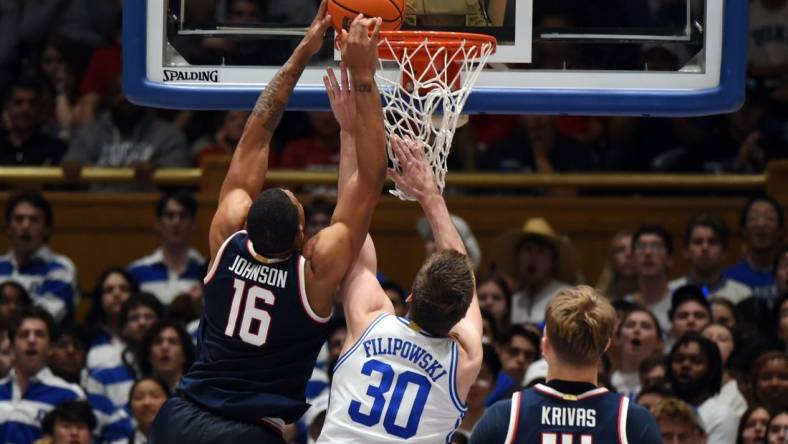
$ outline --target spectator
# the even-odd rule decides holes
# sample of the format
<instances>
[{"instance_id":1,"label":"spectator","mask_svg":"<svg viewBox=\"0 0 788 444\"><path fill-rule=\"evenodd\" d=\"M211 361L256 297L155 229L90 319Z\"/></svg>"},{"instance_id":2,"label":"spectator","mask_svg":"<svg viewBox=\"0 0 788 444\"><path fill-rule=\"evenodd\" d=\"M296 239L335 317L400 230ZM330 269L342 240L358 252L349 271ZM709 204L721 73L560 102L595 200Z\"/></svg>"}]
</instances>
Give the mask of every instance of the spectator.
<instances>
[{"instance_id":1,"label":"spectator","mask_svg":"<svg viewBox=\"0 0 788 444\"><path fill-rule=\"evenodd\" d=\"M51 348L51 339L57 336L55 321L48 312L38 307L32 307L22 315L19 324L10 330L9 335L13 340L16 359L14 367L8 375L0 381L0 441L20 444L31 443L42 436L41 417L62 402L84 399L85 395L78 385L69 383L54 375L47 366L47 361Z\"/></svg>"},{"instance_id":2,"label":"spectator","mask_svg":"<svg viewBox=\"0 0 788 444\"><path fill-rule=\"evenodd\" d=\"M510 326L511 312L512 296L509 284L502 275L493 271L477 279L477 294L480 308L488 310L495 322L495 330L505 330Z\"/></svg>"},{"instance_id":3,"label":"spectator","mask_svg":"<svg viewBox=\"0 0 788 444\"><path fill-rule=\"evenodd\" d=\"M715 397L717 401L730 407L739 418L747 410L747 402L745 398L738 388L738 382L730 373L728 364L730 356L735 352L735 344L733 332L727 327L721 324L709 324L700 331L703 337L715 343L720 351L723 369L721 388L720 393Z\"/></svg>"},{"instance_id":4,"label":"spectator","mask_svg":"<svg viewBox=\"0 0 788 444\"><path fill-rule=\"evenodd\" d=\"M0 165L7 166L46 166L59 165L61 159L66 151L66 145L62 141L47 134L42 130L45 117L44 96L45 92L42 85L37 79L29 78L22 78L12 85L5 99L0 128Z\"/></svg>"},{"instance_id":5,"label":"spectator","mask_svg":"<svg viewBox=\"0 0 788 444\"><path fill-rule=\"evenodd\" d=\"M529 366L540 356L540 345L541 339L537 334L518 325L514 325L505 332L498 339L495 347L501 362L501 370L497 375L494 387L486 400L486 405L490 406L498 400L511 398L512 394L520 390Z\"/></svg>"},{"instance_id":6,"label":"spectator","mask_svg":"<svg viewBox=\"0 0 788 444\"><path fill-rule=\"evenodd\" d=\"M293 140L287 143L282 151L279 167L285 169L294 169L298 170L311 169L335 169L339 162L340 128L333 115L329 112L307 112L312 133L309 137Z\"/></svg>"},{"instance_id":7,"label":"spectator","mask_svg":"<svg viewBox=\"0 0 788 444\"><path fill-rule=\"evenodd\" d=\"M484 344L495 344L495 338L499 336L500 332L497 326L497 323L494 317L489 310L482 308L481 307L480 311L482 318L482 325L483 329L482 342Z\"/></svg>"},{"instance_id":8,"label":"spectator","mask_svg":"<svg viewBox=\"0 0 788 444\"><path fill-rule=\"evenodd\" d=\"M0 378L5 378L13 367L15 359L12 342L9 337L8 330L4 328L0 328Z\"/></svg>"},{"instance_id":9,"label":"spectator","mask_svg":"<svg viewBox=\"0 0 788 444\"><path fill-rule=\"evenodd\" d=\"M685 256L691 267L688 274L669 283L670 289L674 291L679 287L690 284L701 288L705 297L715 296L724 298L735 304L748 297L752 297L752 290L745 285L733 279L723 276L723 263L728 245L728 228L724 221L717 215L710 213L700 213L691 219L685 228L684 238L685 244Z\"/></svg>"},{"instance_id":10,"label":"spectator","mask_svg":"<svg viewBox=\"0 0 788 444\"><path fill-rule=\"evenodd\" d=\"M697 410L710 443L733 443L735 438L737 418L734 412L727 406L716 401L714 397L720 390L722 378L722 364L719 350L714 343L695 334L691 333L681 337L671 350L668 360L668 378L678 398L686 402Z\"/></svg>"},{"instance_id":11,"label":"spectator","mask_svg":"<svg viewBox=\"0 0 788 444\"><path fill-rule=\"evenodd\" d=\"M672 326L668 315L671 302L671 292L668 286L667 274L672 265L672 238L663 227L655 225L641 225L633 235L632 242L638 286L637 291L626 296L627 300L641 304L651 311L658 320L663 331L669 331Z\"/></svg>"},{"instance_id":12,"label":"spectator","mask_svg":"<svg viewBox=\"0 0 788 444\"><path fill-rule=\"evenodd\" d=\"M661 328L654 315L644 308L640 308L629 312L619 325L617 332L618 339L621 344L621 354L620 367L614 371L611 377L611 382L616 391L626 396L633 397L639 392L641 385L639 370L641 363L648 357L661 352L663 345Z\"/></svg>"},{"instance_id":13,"label":"spectator","mask_svg":"<svg viewBox=\"0 0 788 444\"><path fill-rule=\"evenodd\" d=\"M783 37L788 33L788 0L755 0L750 2L748 67L749 75L761 79L772 89L778 89L788 87L788 45Z\"/></svg>"},{"instance_id":14,"label":"spectator","mask_svg":"<svg viewBox=\"0 0 788 444\"><path fill-rule=\"evenodd\" d=\"M137 281L124 269L119 267L111 267L104 270L96 281L90 310L86 318L85 324L91 328L89 343L89 351L87 355L87 369L91 370L113 366L121 363L121 354L125 346L122 336L121 313L123 305L133 294L139 292Z\"/></svg>"},{"instance_id":15,"label":"spectator","mask_svg":"<svg viewBox=\"0 0 788 444\"><path fill-rule=\"evenodd\" d=\"M406 300L407 296L401 286L390 280L385 280L381 283L381 287L388 297L394 308L396 317L397 316L403 317L407 315L408 307Z\"/></svg>"},{"instance_id":16,"label":"spectator","mask_svg":"<svg viewBox=\"0 0 788 444\"><path fill-rule=\"evenodd\" d=\"M0 284L0 326L11 326L17 323L22 312L33 304L26 289L16 281L8 280Z\"/></svg>"},{"instance_id":17,"label":"spectator","mask_svg":"<svg viewBox=\"0 0 788 444\"><path fill-rule=\"evenodd\" d=\"M663 400L674 396L668 385L663 381L658 382L660 383L645 386L638 394L636 398L636 403L644 407L653 412L654 408Z\"/></svg>"},{"instance_id":18,"label":"spectator","mask_svg":"<svg viewBox=\"0 0 788 444\"><path fill-rule=\"evenodd\" d=\"M654 386L666 381L667 369L665 358L662 354L655 354L644 359L641 363L638 370L639 378L642 387Z\"/></svg>"},{"instance_id":19,"label":"spectator","mask_svg":"<svg viewBox=\"0 0 788 444\"><path fill-rule=\"evenodd\" d=\"M481 250L475 236L467 222L463 219L455 215L451 215L452 222L460 235L467 252L468 257L475 268L478 268L481 261ZM431 229L426 217L421 217L417 223L416 228L420 236L424 242L425 252L427 258L436 252L436 247Z\"/></svg>"},{"instance_id":20,"label":"spectator","mask_svg":"<svg viewBox=\"0 0 788 444\"><path fill-rule=\"evenodd\" d=\"M24 2L19 28L22 40L30 46L39 49L43 42L42 36L46 36L50 33L56 34L88 49L96 48L104 43L104 39L98 30L107 17L114 13L117 2L107 1L100 5L86 0L75 0L54 2L38 0Z\"/></svg>"},{"instance_id":21,"label":"spectator","mask_svg":"<svg viewBox=\"0 0 788 444\"><path fill-rule=\"evenodd\" d=\"M163 195L156 204L156 220L154 227L161 241L160 247L150 255L137 260L129 265L129 272L138 282L142 291L149 292L157 296L164 306L168 306L178 294L188 292L194 285L201 285L204 274L205 261L201 254L189 246L197 209L196 200L186 192Z\"/></svg>"},{"instance_id":22,"label":"spectator","mask_svg":"<svg viewBox=\"0 0 788 444\"><path fill-rule=\"evenodd\" d=\"M632 232L624 230L616 233L611 240L610 248L606 263L598 279L596 286L601 293L612 300L617 300L637 290L637 281L636 274L632 252Z\"/></svg>"},{"instance_id":23,"label":"spectator","mask_svg":"<svg viewBox=\"0 0 788 444\"><path fill-rule=\"evenodd\" d=\"M586 144L565 136L556 129L556 118L552 116L521 116L518 122L518 127L511 138L506 139L483 153L480 160L480 169L510 172L533 172L546 173L576 171L588 171L594 169L595 161L591 147Z\"/></svg>"},{"instance_id":24,"label":"spectator","mask_svg":"<svg viewBox=\"0 0 788 444\"><path fill-rule=\"evenodd\" d=\"M752 367L752 371L750 380L754 395L752 400L761 404L769 410L772 415L774 415L781 411L788 409L788 356L784 352L774 351L770 351L759 356L754 363Z\"/></svg>"},{"instance_id":25,"label":"spectator","mask_svg":"<svg viewBox=\"0 0 788 444\"><path fill-rule=\"evenodd\" d=\"M234 152L250 113L249 111L228 111L222 115L222 120L218 129L213 135L213 140L205 138L199 139L193 144L192 153L196 159L196 163L198 167L202 167L206 158L213 156L223 155L228 156Z\"/></svg>"},{"instance_id":26,"label":"spectator","mask_svg":"<svg viewBox=\"0 0 788 444\"><path fill-rule=\"evenodd\" d=\"M140 344L138 361L142 376L154 375L165 381L172 391L176 387L182 376L194 361L196 353L191 337L180 324L164 320L152 326L148 331Z\"/></svg>"},{"instance_id":27,"label":"spectator","mask_svg":"<svg viewBox=\"0 0 788 444\"><path fill-rule=\"evenodd\" d=\"M754 296L766 300L770 305L777 296L777 292L773 270L775 258L783 238L784 224L782 209L780 205L772 196L762 195L751 198L745 205L740 214L740 225L742 236L746 246L743 259L725 271L725 276L743 283L751 288Z\"/></svg>"},{"instance_id":28,"label":"spectator","mask_svg":"<svg viewBox=\"0 0 788 444\"><path fill-rule=\"evenodd\" d=\"M72 384L79 384L85 377L87 338L80 328L68 327L61 330L57 340L53 342L49 360L49 364L53 373L57 376ZM132 427L129 417L123 409L113 405L110 399L102 395L87 393L87 402L93 410L96 420L96 425L91 429L99 442L106 443L119 443L131 433Z\"/></svg>"},{"instance_id":29,"label":"spectator","mask_svg":"<svg viewBox=\"0 0 788 444\"><path fill-rule=\"evenodd\" d=\"M103 395L110 399L115 406L124 407L128 401L129 389L140 372L138 363L135 354L137 348L151 327L164 316L164 308L154 295L142 292L131 296L123 305L121 312L122 337L126 345L120 357L120 363L90 372L84 383L87 392Z\"/></svg>"},{"instance_id":30,"label":"spectator","mask_svg":"<svg viewBox=\"0 0 788 444\"><path fill-rule=\"evenodd\" d=\"M720 297L713 297L709 299L709 303L712 314L712 322L724 325L731 329L732 329L737 325L738 317L738 312L735 305L728 300Z\"/></svg>"},{"instance_id":31,"label":"spectator","mask_svg":"<svg viewBox=\"0 0 788 444\"><path fill-rule=\"evenodd\" d=\"M100 110L102 103L102 97L107 96L114 82L122 73L122 24L121 15L117 13L116 20L107 20L114 27L112 40L106 45L96 49L92 54L79 88L81 94L78 104L79 112L78 121L81 126L88 126L93 123Z\"/></svg>"},{"instance_id":32,"label":"spectator","mask_svg":"<svg viewBox=\"0 0 788 444\"><path fill-rule=\"evenodd\" d=\"M477 377L470 389L466 401L468 409L464 416L457 432L469 437L475 425L485 412L485 400L493 389L496 379L501 369L501 363L495 350L491 345L483 344L483 358L481 367Z\"/></svg>"},{"instance_id":33,"label":"spectator","mask_svg":"<svg viewBox=\"0 0 788 444\"><path fill-rule=\"evenodd\" d=\"M669 316L672 324L671 326L669 342L670 344L687 333L692 333L699 334L703 328L711 322L711 311L708 303L705 298L701 289L693 285L686 285L677 289L672 295Z\"/></svg>"},{"instance_id":34,"label":"spectator","mask_svg":"<svg viewBox=\"0 0 788 444\"><path fill-rule=\"evenodd\" d=\"M675 398L666 398L654 407L652 412L655 417L664 443L669 444L706 444L707 433L704 430L704 424L693 409L683 401ZM716 441L710 438L710 443L714 444L728 441Z\"/></svg>"},{"instance_id":35,"label":"spectator","mask_svg":"<svg viewBox=\"0 0 788 444\"><path fill-rule=\"evenodd\" d=\"M756 404L749 407L742 416L739 425L736 444L760 444L764 442L767 430L771 416L768 410L760 405Z\"/></svg>"},{"instance_id":36,"label":"spectator","mask_svg":"<svg viewBox=\"0 0 788 444\"><path fill-rule=\"evenodd\" d=\"M788 352L788 293L784 293L775 306L775 311L776 331L777 339L782 345L784 351Z\"/></svg>"},{"instance_id":37,"label":"spectator","mask_svg":"<svg viewBox=\"0 0 788 444\"><path fill-rule=\"evenodd\" d=\"M776 257L774 269L776 284L778 295L783 295L788 293L788 245L784 245L780 250Z\"/></svg>"},{"instance_id":38,"label":"spectator","mask_svg":"<svg viewBox=\"0 0 788 444\"><path fill-rule=\"evenodd\" d=\"M575 282L578 276L576 254L568 239L556 233L545 219L534 218L526 221L521 230L507 233L496 241L498 266L500 270L517 278L519 289L512 297L511 324L527 322L537 324L543 321L545 308L550 298L561 289Z\"/></svg>"},{"instance_id":39,"label":"spectator","mask_svg":"<svg viewBox=\"0 0 788 444\"><path fill-rule=\"evenodd\" d=\"M6 219L11 248L6 254L0 257L0 281L14 280L23 285L30 295L34 303L45 308L58 322L71 319L79 296L76 286L77 282L75 266L70 259L54 252L48 246L53 226L53 214L51 204L43 195L33 192L27 192L10 197L6 208Z\"/></svg>"},{"instance_id":40,"label":"spectator","mask_svg":"<svg viewBox=\"0 0 788 444\"><path fill-rule=\"evenodd\" d=\"M316 234L322 229L329 226L330 224L334 209L334 205L323 198L318 196L313 199L310 204L304 207L305 217L305 223L304 234L306 239L310 238Z\"/></svg>"},{"instance_id":41,"label":"spectator","mask_svg":"<svg viewBox=\"0 0 788 444\"><path fill-rule=\"evenodd\" d=\"M59 404L46 415L42 422L42 428L45 435L51 437L49 444L93 444L92 430L96 427L96 418L89 404L84 401L70 401Z\"/></svg>"},{"instance_id":42,"label":"spectator","mask_svg":"<svg viewBox=\"0 0 788 444\"><path fill-rule=\"evenodd\" d=\"M784 444L788 435L788 411L784 410L772 416L767 429L766 440L766 444Z\"/></svg>"},{"instance_id":43,"label":"spectator","mask_svg":"<svg viewBox=\"0 0 788 444\"><path fill-rule=\"evenodd\" d=\"M39 72L47 82L48 92L54 100L53 107L51 114L47 116L46 131L52 136L68 144L79 123L78 92L78 82L82 75L80 66L84 66L78 55L68 43L59 36L53 36L48 40L41 54L39 62ZM65 152L65 146L61 149Z\"/></svg>"},{"instance_id":44,"label":"spectator","mask_svg":"<svg viewBox=\"0 0 788 444\"><path fill-rule=\"evenodd\" d=\"M128 394L130 409L133 415L136 426L133 436L131 436L128 442L130 444L147 444L151 426L159 410L164 403L171 395L171 393L165 381L156 377L148 376L135 381L131 387Z\"/></svg>"},{"instance_id":45,"label":"spectator","mask_svg":"<svg viewBox=\"0 0 788 444\"><path fill-rule=\"evenodd\" d=\"M191 165L191 158L186 143L185 136L177 129L157 116L152 110L140 107L128 101L122 92L120 76L113 83L108 94L109 110L101 114L91 125L80 130L73 139L63 160L64 172L68 178L78 179L80 167L87 164L103 167L135 167L138 184L124 187L116 186L93 187L99 190L110 191L114 190L139 191L152 190L149 182L155 168L168 168L187 167Z\"/></svg>"}]
</instances>

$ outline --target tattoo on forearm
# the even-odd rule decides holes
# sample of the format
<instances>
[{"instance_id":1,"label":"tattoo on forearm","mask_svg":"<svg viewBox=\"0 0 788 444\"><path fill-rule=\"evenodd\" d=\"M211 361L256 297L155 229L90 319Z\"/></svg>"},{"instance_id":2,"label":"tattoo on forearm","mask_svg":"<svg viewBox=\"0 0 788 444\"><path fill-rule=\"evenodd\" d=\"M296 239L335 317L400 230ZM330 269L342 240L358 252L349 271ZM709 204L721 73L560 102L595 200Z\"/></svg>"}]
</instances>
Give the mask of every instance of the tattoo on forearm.
<instances>
[{"instance_id":1,"label":"tattoo on forearm","mask_svg":"<svg viewBox=\"0 0 788 444\"><path fill-rule=\"evenodd\" d=\"M370 83L356 83L358 84L354 84L354 90L357 92L367 93L372 92L372 84Z\"/></svg>"},{"instance_id":2,"label":"tattoo on forearm","mask_svg":"<svg viewBox=\"0 0 788 444\"><path fill-rule=\"evenodd\" d=\"M289 96L294 88L304 69L304 66L292 62L292 59L284 65L267 86L260 96L252 112L252 115L262 120L263 127L268 131L273 132L280 122L285 110Z\"/></svg>"}]
</instances>

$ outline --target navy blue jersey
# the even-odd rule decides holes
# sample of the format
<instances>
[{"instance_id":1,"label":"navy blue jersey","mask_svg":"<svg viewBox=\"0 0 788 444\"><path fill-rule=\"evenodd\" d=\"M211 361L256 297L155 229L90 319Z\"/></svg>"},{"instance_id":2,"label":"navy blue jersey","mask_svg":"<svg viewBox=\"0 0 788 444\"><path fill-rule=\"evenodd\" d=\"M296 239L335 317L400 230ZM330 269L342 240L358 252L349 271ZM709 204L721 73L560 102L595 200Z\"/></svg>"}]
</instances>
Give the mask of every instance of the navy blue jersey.
<instances>
[{"instance_id":1,"label":"navy blue jersey","mask_svg":"<svg viewBox=\"0 0 788 444\"><path fill-rule=\"evenodd\" d=\"M485 443L528 444L641 444L656 444L662 441L654 418L645 408L630 403L628 398L590 384L555 381L549 385L538 384L531 388L516 393L511 400L501 401L490 408L474 429L470 444ZM572 394L558 390L555 386L584 386L585 390Z\"/></svg>"},{"instance_id":2,"label":"navy blue jersey","mask_svg":"<svg viewBox=\"0 0 788 444\"><path fill-rule=\"evenodd\" d=\"M179 391L194 402L219 415L238 420L256 422L264 418L278 423L295 421L306 411L305 388L314 366L317 355L326 339L328 318L320 318L310 308L305 291L304 274L305 259L297 253L285 259L267 259L255 253L245 231L240 231L229 237L221 247L205 279L206 284L204 292L205 307L198 332L198 357L178 386Z\"/></svg>"}]
</instances>

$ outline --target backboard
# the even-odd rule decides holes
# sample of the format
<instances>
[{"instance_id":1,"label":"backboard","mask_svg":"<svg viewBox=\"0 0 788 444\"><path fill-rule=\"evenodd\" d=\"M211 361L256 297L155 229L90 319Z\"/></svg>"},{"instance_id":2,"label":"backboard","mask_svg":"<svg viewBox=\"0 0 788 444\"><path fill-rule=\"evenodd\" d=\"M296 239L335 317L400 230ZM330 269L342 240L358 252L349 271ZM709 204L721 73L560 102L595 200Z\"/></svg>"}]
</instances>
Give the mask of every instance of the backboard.
<instances>
[{"instance_id":1,"label":"backboard","mask_svg":"<svg viewBox=\"0 0 788 444\"><path fill-rule=\"evenodd\" d=\"M733 111L743 102L746 61L748 2L741 0L522 0L478 0L478 8L472 0L408 0L407 29L473 32L491 34L498 38L498 49L481 75L464 109L468 113L519 113L546 114L689 116ZM317 7L317 0L292 0L272 2L253 0L127 0L124 4L124 90L131 101L148 106L191 109L251 109L264 85L271 79L303 35ZM333 48L333 30L329 32L323 49L306 69L291 99L289 110L329 109L322 78L326 66L336 66L338 55Z\"/></svg>"}]
</instances>

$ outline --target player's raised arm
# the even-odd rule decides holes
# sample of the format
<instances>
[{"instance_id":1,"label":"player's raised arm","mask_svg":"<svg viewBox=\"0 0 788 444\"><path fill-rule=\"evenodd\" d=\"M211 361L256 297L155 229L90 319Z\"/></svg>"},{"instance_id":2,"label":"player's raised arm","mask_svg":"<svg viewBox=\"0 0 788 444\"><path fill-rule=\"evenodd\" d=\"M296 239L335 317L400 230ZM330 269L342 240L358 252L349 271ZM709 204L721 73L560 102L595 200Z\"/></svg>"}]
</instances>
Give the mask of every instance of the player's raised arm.
<instances>
[{"instance_id":1,"label":"player's raised arm","mask_svg":"<svg viewBox=\"0 0 788 444\"><path fill-rule=\"evenodd\" d=\"M400 166L401 172L391 170L389 174L399 189L419 202L431 227L438 251L455 250L467 255L463 242L452 221L444 200L436 184L434 174L427 160L423 147L420 142L392 138L392 147ZM460 373L457 377L461 392L466 394L477 375L481 364L481 356L482 320L476 291L474 290L470 305L463 319L452 328L450 335L459 342L461 350Z\"/></svg>"},{"instance_id":2,"label":"player's raised arm","mask_svg":"<svg viewBox=\"0 0 788 444\"><path fill-rule=\"evenodd\" d=\"M386 168L385 136L381 100L374 78L376 68L380 25L380 19L364 19L360 14L351 25L349 33L342 33L342 59L349 72L352 95L354 99L357 118L352 132L355 142L357 168L343 182L331 225L312 238L304 250L305 256L309 259L306 275L307 292L317 305L325 302L335 294L337 287L360 251L368 232L372 214L381 194Z\"/></svg>"},{"instance_id":3,"label":"player's raised arm","mask_svg":"<svg viewBox=\"0 0 788 444\"><path fill-rule=\"evenodd\" d=\"M310 59L322 46L325 33L331 22L326 12L326 0L323 0L309 30L284 66L279 71L261 94L247 122L234 154L227 174L220 190L219 205L210 227L209 242L212 259L222 243L231 233L243 228L248 210L253 200L262 190L268 166L270 143L275 130L281 119L294 88Z\"/></svg>"}]
</instances>

